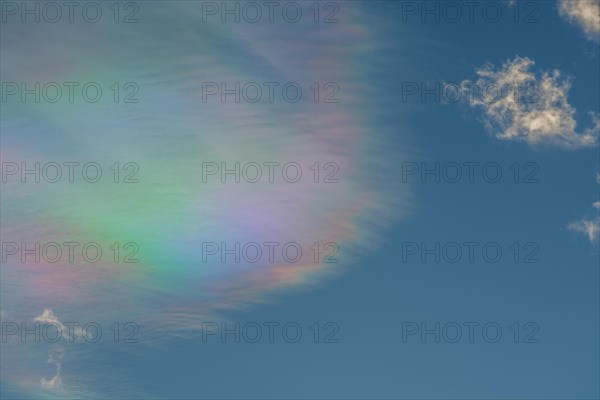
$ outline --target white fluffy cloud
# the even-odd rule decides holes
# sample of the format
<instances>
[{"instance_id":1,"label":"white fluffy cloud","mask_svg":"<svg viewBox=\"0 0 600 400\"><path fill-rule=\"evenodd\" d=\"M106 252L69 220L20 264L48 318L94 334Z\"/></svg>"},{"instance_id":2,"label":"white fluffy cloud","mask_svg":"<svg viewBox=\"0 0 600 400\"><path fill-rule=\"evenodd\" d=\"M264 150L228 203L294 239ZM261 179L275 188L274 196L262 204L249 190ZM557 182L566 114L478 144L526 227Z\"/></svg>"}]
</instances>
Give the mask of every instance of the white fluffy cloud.
<instances>
[{"instance_id":1,"label":"white fluffy cloud","mask_svg":"<svg viewBox=\"0 0 600 400\"><path fill-rule=\"evenodd\" d=\"M529 69L535 64L532 59L517 57L513 60L506 62L497 70L493 64L484 65L475 72L479 77L476 82L462 81L462 90L470 92L470 105L483 109L484 115L483 120L487 128L500 140L524 141L533 146L547 145L565 148L576 148L596 146L600 132L600 117L596 114L590 113L594 124L582 132L577 132L577 123L574 117L576 110L568 103L568 94L572 83L557 70L536 74Z\"/></svg>"},{"instance_id":2,"label":"white fluffy cloud","mask_svg":"<svg viewBox=\"0 0 600 400\"><path fill-rule=\"evenodd\" d=\"M559 0L558 5L559 12L562 17L568 19L569 22L578 24L583 30L588 38L596 41L600 41L600 0Z\"/></svg>"}]
</instances>

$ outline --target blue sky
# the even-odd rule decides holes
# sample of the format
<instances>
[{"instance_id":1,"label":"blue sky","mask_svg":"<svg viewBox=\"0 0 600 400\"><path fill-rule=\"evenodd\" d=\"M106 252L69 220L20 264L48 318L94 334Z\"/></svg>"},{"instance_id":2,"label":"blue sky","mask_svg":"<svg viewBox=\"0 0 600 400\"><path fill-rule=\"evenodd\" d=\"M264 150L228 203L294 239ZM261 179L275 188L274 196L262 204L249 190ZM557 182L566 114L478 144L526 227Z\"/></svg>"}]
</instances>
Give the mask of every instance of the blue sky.
<instances>
[{"instance_id":1,"label":"blue sky","mask_svg":"<svg viewBox=\"0 0 600 400\"><path fill-rule=\"evenodd\" d=\"M2 162L97 160L106 164L135 160L140 164L140 181L152 183L128 191L110 183L88 187L85 183L45 185L17 182L11 174L3 184L2 242L63 240L76 232L83 241L95 238L139 243L141 264L123 274L102 264L77 272L26 265L14 258L2 263L2 323L53 323L98 321L108 339L89 344L77 331L75 343L19 342L18 336L2 343L1 398L215 398L592 399L600 397L600 251L599 247L600 155L598 148L600 100L600 18L598 1L492 1L503 15L493 24L475 9L474 19L451 23L447 14L421 14L423 6L444 8L445 2L322 2L320 18L334 10L339 23L313 23L311 2L299 2L306 18L296 25L280 19L272 23L223 22L202 8L202 2L138 2L139 23L124 27L109 21L68 24L21 23L12 16L2 24L2 82L69 80L140 83L140 104L34 104L13 100L2 101ZM332 241L339 245L339 264L304 265L308 272L270 265L218 265L207 273L198 260L199 240L295 240L305 243ZM180 177L203 161L299 161L307 175L313 160L339 164L340 185L256 187L240 184L200 186ZM310 95L309 83L334 81L339 87L339 103L240 102L199 102L191 93L205 81L298 81ZM472 83L529 85L535 96L530 105L503 92L493 103L466 89ZM464 90L458 103L405 91L423 85L429 88L455 83ZM132 321L138 326L137 343L113 343L110 326ZM222 336L223 324L232 329L240 323L239 344L233 334ZM134 210L106 207L112 202L136 205ZM253 344L251 336L256 323L263 335ZM451 175L419 174L437 167ZM275 326L271 342L266 323ZM457 165L462 175L452 183ZM287 336L280 329L292 324ZM297 326L303 335L294 341ZM468 164L475 169L470 182Z\"/></svg>"}]
</instances>

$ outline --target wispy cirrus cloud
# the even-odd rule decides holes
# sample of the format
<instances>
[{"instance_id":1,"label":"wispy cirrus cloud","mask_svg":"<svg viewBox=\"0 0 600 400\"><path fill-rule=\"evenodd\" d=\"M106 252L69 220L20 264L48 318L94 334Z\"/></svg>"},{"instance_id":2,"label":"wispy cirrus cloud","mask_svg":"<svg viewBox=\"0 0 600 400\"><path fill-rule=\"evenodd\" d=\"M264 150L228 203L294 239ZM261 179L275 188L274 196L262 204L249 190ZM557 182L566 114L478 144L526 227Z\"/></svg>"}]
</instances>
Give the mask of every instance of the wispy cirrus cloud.
<instances>
[{"instance_id":1,"label":"wispy cirrus cloud","mask_svg":"<svg viewBox=\"0 0 600 400\"><path fill-rule=\"evenodd\" d=\"M476 70L478 77L474 86L485 89L474 94L469 104L484 111L483 121L487 129L499 139L509 141L523 141L533 147L547 146L571 149L597 146L600 132L600 119L597 113L588 113L593 121L592 126L580 131L575 120L576 109L567 100L572 81L558 70L547 71L537 74L531 70L535 63L531 58L517 56L512 60L506 62L498 69L492 64L487 64ZM473 83L469 81L462 81L463 89L470 90ZM493 99L489 96L493 91Z\"/></svg>"}]
</instances>

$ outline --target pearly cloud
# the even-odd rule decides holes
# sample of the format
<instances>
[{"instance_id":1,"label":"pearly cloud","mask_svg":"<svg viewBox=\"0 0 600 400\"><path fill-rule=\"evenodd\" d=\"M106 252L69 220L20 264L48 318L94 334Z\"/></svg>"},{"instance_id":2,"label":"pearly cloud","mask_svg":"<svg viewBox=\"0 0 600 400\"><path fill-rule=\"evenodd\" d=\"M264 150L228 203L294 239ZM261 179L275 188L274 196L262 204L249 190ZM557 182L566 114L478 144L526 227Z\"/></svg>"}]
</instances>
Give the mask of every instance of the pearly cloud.
<instances>
[{"instance_id":1,"label":"pearly cloud","mask_svg":"<svg viewBox=\"0 0 600 400\"><path fill-rule=\"evenodd\" d=\"M534 63L531 59L516 56L514 60L506 62L498 70L491 63L484 66L475 71L479 77L476 82L462 81L461 90L470 92L470 105L484 111L483 121L487 129L500 140L523 141L534 147L541 146L551 146L571 149L596 146L600 132L600 119L597 114L590 113L593 123L592 127L579 131L574 117L577 110L568 103L568 94L572 83L557 70L547 71L537 74L530 70Z\"/></svg>"},{"instance_id":2,"label":"pearly cloud","mask_svg":"<svg viewBox=\"0 0 600 400\"><path fill-rule=\"evenodd\" d=\"M144 100L138 105L117 105L110 99L94 108L80 102L64 107L65 114L57 113L56 103L39 103L40 118L33 117L31 108L18 101L10 104L11 117L1 122L13 128L3 134L2 158L17 160L67 160L74 154L90 160L135 160L140 167L140 184L119 186L104 178L96 185L75 184L64 190L57 185L12 185L2 193L3 236L18 243L83 241L103 243L102 247L134 241L139 247L138 263L112 262L108 252L91 268L78 264L12 263L3 269L3 304L16 312L48 304L78 320L93 313L98 323L113 321L121 314L141 325L152 326L158 341L162 331L198 329L204 319L225 310L266 302L291 288L325 284L334 275L346 271L341 264L354 264L355 256L376 247L383 228L411 212L411 189L395 180L397 170L388 160L409 159L411 148L403 143L409 129L396 136L402 112L382 121L377 111L389 103L378 95L387 75L367 62L395 42L382 33L398 29L390 21L389 28L372 30L378 20L350 1L344 8L347 24L318 25L308 19L300 24L197 24L202 11L198 3L188 2L172 6L167 14L158 4L144 7L145 23L133 30L124 26L98 25L98 31L81 27L13 24L2 33L2 46L11 56L2 58L1 65L6 81L53 81L58 76L79 76L98 82L98 71L109 71L106 86L121 78L143 86ZM299 262L271 261L265 248L259 262L242 262L234 268L217 257L202 261L202 243L272 243L300 243L304 251ZM292 184L280 178L268 183L269 172L263 167L258 184L236 183L230 174L225 185L221 179L201 180L205 160L225 165L276 162L280 168L290 161L302 165L302 181ZM269 103L266 89L259 103L214 96L203 102L203 83L216 81L227 85L277 81L277 100ZM339 103L316 104L310 86L317 82L340 82ZM307 246L335 242L344 252L340 265L313 259ZM331 171L324 168L329 161L339 168L339 183L316 185L310 168L317 161L322 181ZM297 82L305 93L296 104L281 99L281 88L288 82ZM117 37L132 47L104 54L89 50L89 42L111 50ZM30 61L36 49L51 42L44 68ZM23 286L36 294L34 305L23 305ZM169 49L159 57L155 51L158 45ZM123 307L106 307L106 297ZM106 143L121 143L117 152Z\"/></svg>"},{"instance_id":3,"label":"pearly cloud","mask_svg":"<svg viewBox=\"0 0 600 400\"><path fill-rule=\"evenodd\" d=\"M581 27L588 38L595 41L600 41L600 0L559 0L558 5L559 14L570 22L577 24Z\"/></svg>"},{"instance_id":4,"label":"pearly cloud","mask_svg":"<svg viewBox=\"0 0 600 400\"><path fill-rule=\"evenodd\" d=\"M173 333L193 336L203 321L229 310L272 301L301 288L324 284L335 275L347 272L361 255L380 245L379 239L388 226L411 212L411 189L397 180L397 163L411 158L409 127L404 128L404 109L384 119L379 113L395 98L393 91L381 97L381 88L388 85L389 65L369 62L391 48L413 48L411 41L398 42L395 32L409 30L355 2L343 3L344 24L316 24L308 16L300 22L222 24L219 18L203 25L200 2L182 2L165 7L157 2L144 3L144 23L134 24L88 24L3 24L1 70L5 81L50 82L76 78L108 87L119 80L139 84L139 104L115 104L108 91L96 107L84 102L25 104L18 101L8 105L7 118L2 119L2 159L28 162L81 159L112 163L134 161L140 166L139 184L116 185L110 176L91 186L82 181L72 185L10 185L2 190L2 237L17 243L100 242L105 254L97 264L61 261L54 264L14 261L2 266L2 305L18 316L51 305L56 312L68 312L68 319L57 313L64 325L94 315L95 321L105 327L116 321L133 321L144 329L144 343L157 343ZM272 184L264 180L256 184L216 179L202 183L201 174L205 160L228 164L256 162L299 163L303 170L302 181L291 184L280 178ZM266 250L260 262L223 263L221 257L202 262L202 243L274 242L284 243L301 243L304 253L300 262L271 262ZM233 83L277 82L277 100L270 104L266 89L260 102L235 101L230 95L226 103L217 95L203 102L203 82ZM139 246L138 263L115 262L107 246L135 241ZM317 263L308 247L316 242L340 244L340 264L322 262L329 250L323 248ZM339 167L338 184L316 184L309 167L319 161L322 181L330 172L323 167L330 161ZM328 96L327 82L339 83L339 103L316 103L312 84L321 82L321 97ZM282 89L287 82L297 82L305 92L296 104L281 99ZM87 375L87 371L65 368L63 379L69 390L81 390L79 385L69 385L68 373ZM87 354L89 346L67 346L69 356ZM14 349L16 363L22 362L25 348ZM33 62L43 48L44 63ZM54 321L50 311L39 320Z\"/></svg>"}]
</instances>

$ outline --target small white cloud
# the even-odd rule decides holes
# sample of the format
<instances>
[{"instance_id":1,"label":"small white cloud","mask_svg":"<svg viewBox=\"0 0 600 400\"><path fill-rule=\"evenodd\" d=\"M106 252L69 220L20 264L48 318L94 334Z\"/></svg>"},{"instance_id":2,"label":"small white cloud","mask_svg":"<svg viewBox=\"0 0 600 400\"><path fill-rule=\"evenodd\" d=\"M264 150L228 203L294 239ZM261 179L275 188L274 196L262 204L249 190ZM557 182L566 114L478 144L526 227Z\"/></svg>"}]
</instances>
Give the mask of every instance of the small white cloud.
<instances>
[{"instance_id":1,"label":"small white cloud","mask_svg":"<svg viewBox=\"0 0 600 400\"><path fill-rule=\"evenodd\" d=\"M62 386L61 370L62 368L62 359L64 351L62 348L58 348L58 349L48 354L48 363L54 365L56 369L55 375L50 379L41 378L41 385L48 389L54 389Z\"/></svg>"},{"instance_id":2,"label":"small white cloud","mask_svg":"<svg viewBox=\"0 0 600 400\"><path fill-rule=\"evenodd\" d=\"M564 18L568 19L570 23L576 23L582 28L588 38L595 41L600 41L600 0L559 0L558 4L559 14Z\"/></svg>"},{"instance_id":3,"label":"small white cloud","mask_svg":"<svg viewBox=\"0 0 600 400\"><path fill-rule=\"evenodd\" d=\"M58 350L48 353L48 363L54 365L56 368L56 374L50 379L41 378L41 385L48 389L54 389L62 386L61 369L62 368L61 364L64 351L61 347ZM65 333L65 327L62 323L55 315L51 309L44 309L41 315L34 318L34 322L37 322L47 324L52 324L60 328L64 338Z\"/></svg>"},{"instance_id":4,"label":"small white cloud","mask_svg":"<svg viewBox=\"0 0 600 400\"><path fill-rule=\"evenodd\" d=\"M502 140L525 141L531 146L548 145L566 148L596 147L600 133L600 117L592 112L593 126L580 133L576 130L577 124L574 118L575 110L568 102L568 93L571 87L570 80L563 77L560 71L556 70L537 75L529 69L535 64L532 59L517 57L513 60L506 62L498 70L491 64L486 65L476 71L480 78L474 83L467 81L462 82L462 90L471 92L469 102L472 106L482 108L485 114L483 119L487 129L494 133L497 138ZM473 92L473 88L479 89Z\"/></svg>"},{"instance_id":5,"label":"small white cloud","mask_svg":"<svg viewBox=\"0 0 600 400\"><path fill-rule=\"evenodd\" d=\"M583 233L587 235L590 242L594 243L598 241L600 233L600 219L590 220L581 220L577 222L572 223L568 225L568 229L577 232Z\"/></svg>"},{"instance_id":6,"label":"small white cloud","mask_svg":"<svg viewBox=\"0 0 600 400\"><path fill-rule=\"evenodd\" d=\"M600 201L593 202L593 207L599 211L595 211L595 216L591 218L585 219L569 224L567 228L573 231L583 233L587 235L589 240L592 244L598 242L600 238ZM597 176L597 178L600 178L600 172ZM600 179L598 179L598 183L600 184Z\"/></svg>"},{"instance_id":7,"label":"small white cloud","mask_svg":"<svg viewBox=\"0 0 600 400\"><path fill-rule=\"evenodd\" d=\"M51 309L44 309L42 313L38 316L34 318L34 322L37 322L51 324L63 325L60 321L55 315Z\"/></svg>"},{"instance_id":8,"label":"small white cloud","mask_svg":"<svg viewBox=\"0 0 600 400\"><path fill-rule=\"evenodd\" d=\"M63 324L51 309L47 308L42 311L42 313L34 318L33 321L44 324L51 324L60 330L62 337L70 342L74 340L76 336L82 337L83 333L81 328L76 326L70 331L68 327ZM61 372L62 372L62 361L65 350L61 347L59 347L48 353L48 363L54 365L56 369L55 375L49 379L41 378L41 385L47 389L57 389L63 387Z\"/></svg>"},{"instance_id":9,"label":"small white cloud","mask_svg":"<svg viewBox=\"0 0 600 400\"><path fill-rule=\"evenodd\" d=\"M56 316L51 309L44 309L42 313L39 316L35 317L33 321L45 324L50 324L54 325L58 329L60 329L61 335L63 338L71 342L77 337L83 337L84 335L82 328L78 326L74 326L70 329L61 322Z\"/></svg>"}]
</instances>

